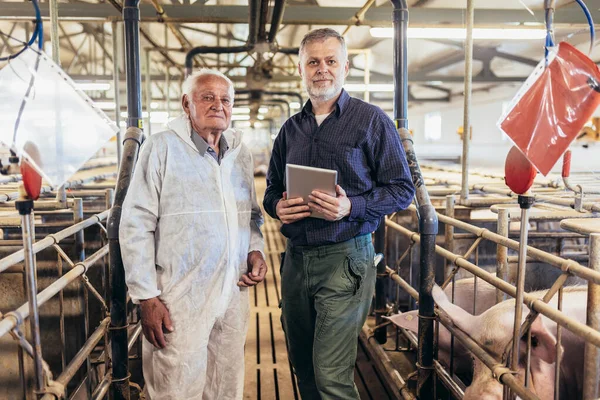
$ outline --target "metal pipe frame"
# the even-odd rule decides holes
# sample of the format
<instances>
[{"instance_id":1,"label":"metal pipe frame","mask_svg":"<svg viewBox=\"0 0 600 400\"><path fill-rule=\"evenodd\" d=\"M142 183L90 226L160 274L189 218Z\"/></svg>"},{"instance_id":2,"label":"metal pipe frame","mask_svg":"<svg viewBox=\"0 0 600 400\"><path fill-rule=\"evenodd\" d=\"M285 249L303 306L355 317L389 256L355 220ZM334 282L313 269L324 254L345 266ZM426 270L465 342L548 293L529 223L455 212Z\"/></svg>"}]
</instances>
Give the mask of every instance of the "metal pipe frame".
<instances>
[{"instance_id":1,"label":"metal pipe frame","mask_svg":"<svg viewBox=\"0 0 600 400\"><path fill-rule=\"evenodd\" d=\"M407 34L409 14L406 0L392 0L393 9L394 43L394 85L395 89L394 100L394 117L404 149L416 191L415 196L417 201L419 213L419 231L421 232L420 251L419 313L418 336L419 334L417 394L419 398L426 399L433 398L435 391L435 369L433 361L434 349L434 302L431 293L435 278L435 241L438 230L438 221L435 209L432 205L423 179L408 128L408 38ZM380 222L379 230L385 229L385 219Z\"/></svg>"},{"instance_id":2,"label":"metal pipe frame","mask_svg":"<svg viewBox=\"0 0 600 400\"><path fill-rule=\"evenodd\" d=\"M499 373L498 380L505 385L509 386L514 392L519 394L523 399L538 400L528 389L522 387L520 383L510 374L508 370L501 370L499 363L465 333L455 327L450 317L442 310L438 309L438 313L439 321L446 327L453 337L458 338L461 343L487 366L491 370ZM417 301L419 301L419 293L411 287L409 283L405 281L392 270L387 268L390 278L404 289ZM410 339L411 333L400 328L401 331ZM442 379L443 383L450 383ZM435 369L437 374L438 368ZM453 390L451 386L449 389Z\"/></svg>"},{"instance_id":3,"label":"metal pipe frame","mask_svg":"<svg viewBox=\"0 0 600 400\"><path fill-rule=\"evenodd\" d=\"M45 289L37 294L35 298L38 307L44 304L63 289L69 284L74 281L86 272L92 266L108 253L108 247L105 246L86 259L85 261L75 264L72 269L54 282ZM15 328L22 324L24 320L30 316L29 301L15 310L4 315L4 317L0 322L0 338Z\"/></svg>"},{"instance_id":4,"label":"metal pipe frame","mask_svg":"<svg viewBox=\"0 0 600 400\"><path fill-rule=\"evenodd\" d=\"M395 388L394 394L398 393L406 400L416 400L416 398L412 392L408 388L406 382L395 368L386 353L381 347L378 342L372 343L372 341L375 337L374 332L366 325L364 325L358 337L365 346L365 348L369 354L369 358L375 363L378 369L386 372L383 377L387 386L394 390Z\"/></svg>"},{"instance_id":5,"label":"metal pipe frame","mask_svg":"<svg viewBox=\"0 0 600 400\"><path fill-rule=\"evenodd\" d=\"M107 210L103 212L56 233L48 235L44 239L33 244L32 249L33 254L36 254L43 250L61 242L63 239L68 238L88 227L96 224L106 219L110 210ZM25 251L21 250L1 259L0 260L0 272L4 271L10 267L25 260Z\"/></svg>"},{"instance_id":6,"label":"metal pipe frame","mask_svg":"<svg viewBox=\"0 0 600 400\"><path fill-rule=\"evenodd\" d=\"M276 36L280 26L282 22L285 9L286 1L284 0L275 0L273 7L272 18L269 32L267 38L268 42L272 43L276 42Z\"/></svg>"},{"instance_id":7,"label":"metal pipe frame","mask_svg":"<svg viewBox=\"0 0 600 400\"><path fill-rule=\"evenodd\" d=\"M465 68L464 91L464 104L462 146L462 170L461 189L461 200L467 200L469 196L468 184L469 162L470 134L471 119L470 114L472 90L473 70L472 64L473 62L473 36L474 14L474 0L467 0L466 31L465 54Z\"/></svg>"},{"instance_id":8,"label":"metal pipe frame","mask_svg":"<svg viewBox=\"0 0 600 400\"><path fill-rule=\"evenodd\" d=\"M600 350L586 341L584 353L584 374L583 389L584 387L583 400L597 399L600 395L598 388L598 377L600 373ZM586 324L597 331L600 331L600 285L590 282L588 286L587 313ZM589 236L589 268L595 271L600 271L600 234L596 233Z\"/></svg>"},{"instance_id":9,"label":"metal pipe frame","mask_svg":"<svg viewBox=\"0 0 600 400\"><path fill-rule=\"evenodd\" d=\"M108 317L101 321L99 326L86 341L83 346L73 358L66 368L55 381L61 385L66 386L74 376L82 365L88 358L96 346L104 336L108 329L110 318ZM42 397L42 400L51 400L55 399L55 395L47 394Z\"/></svg>"}]
</instances>

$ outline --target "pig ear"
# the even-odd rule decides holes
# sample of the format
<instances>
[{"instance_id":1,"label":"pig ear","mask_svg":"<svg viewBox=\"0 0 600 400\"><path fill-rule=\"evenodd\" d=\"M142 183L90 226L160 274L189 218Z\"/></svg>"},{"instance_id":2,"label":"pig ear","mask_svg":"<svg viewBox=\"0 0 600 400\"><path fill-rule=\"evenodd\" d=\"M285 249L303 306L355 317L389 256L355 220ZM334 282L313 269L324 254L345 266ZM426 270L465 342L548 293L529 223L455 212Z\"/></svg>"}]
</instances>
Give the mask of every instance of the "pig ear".
<instances>
[{"instance_id":1,"label":"pig ear","mask_svg":"<svg viewBox=\"0 0 600 400\"><path fill-rule=\"evenodd\" d=\"M531 354L550 364L554 363L556 360L556 339L552 333L548 329L543 322L541 316L538 316L534 321L530 329L532 339Z\"/></svg>"},{"instance_id":2,"label":"pig ear","mask_svg":"<svg viewBox=\"0 0 600 400\"><path fill-rule=\"evenodd\" d=\"M452 303L441 288L436 283L432 290L432 295L438 307L445 311L452 319L455 325L460 328L464 332L473 335L474 331L478 325L475 322L476 317L458 306Z\"/></svg>"},{"instance_id":3,"label":"pig ear","mask_svg":"<svg viewBox=\"0 0 600 400\"><path fill-rule=\"evenodd\" d=\"M396 325L400 327L408 330L416 334L417 334L418 330L418 310L413 310L415 311L411 311L394 315L390 317L384 317L386 318Z\"/></svg>"}]
</instances>

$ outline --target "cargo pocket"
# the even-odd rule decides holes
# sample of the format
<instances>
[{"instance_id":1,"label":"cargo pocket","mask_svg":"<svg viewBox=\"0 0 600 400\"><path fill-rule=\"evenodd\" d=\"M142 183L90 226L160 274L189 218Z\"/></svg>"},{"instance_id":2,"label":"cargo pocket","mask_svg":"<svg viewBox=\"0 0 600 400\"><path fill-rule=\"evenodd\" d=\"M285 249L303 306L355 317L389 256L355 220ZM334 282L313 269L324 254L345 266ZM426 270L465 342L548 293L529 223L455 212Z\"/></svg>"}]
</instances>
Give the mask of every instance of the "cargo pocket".
<instances>
[{"instance_id":1,"label":"cargo pocket","mask_svg":"<svg viewBox=\"0 0 600 400\"><path fill-rule=\"evenodd\" d=\"M346 276L350 284L349 288L354 295L360 295L362 291L363 282L365 278L366 274L367 266L364 260L355 258L349 255L346 260Z\"/></svg>"}]
</instances>

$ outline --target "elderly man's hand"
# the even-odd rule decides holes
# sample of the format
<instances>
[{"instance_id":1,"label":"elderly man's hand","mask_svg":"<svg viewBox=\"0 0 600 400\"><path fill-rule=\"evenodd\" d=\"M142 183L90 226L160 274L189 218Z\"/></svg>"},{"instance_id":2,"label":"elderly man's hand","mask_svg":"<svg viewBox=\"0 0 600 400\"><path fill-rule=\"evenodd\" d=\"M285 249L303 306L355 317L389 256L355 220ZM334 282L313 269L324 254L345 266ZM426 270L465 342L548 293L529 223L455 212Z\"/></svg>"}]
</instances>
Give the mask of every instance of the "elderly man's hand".
<instances>
[{"instance_id":1,"label":"elderly man's hand","mask_svg":"<svg viewBox=\"0 0 600 400\"><path fill-rule=\"evenodd\" d=\"M158 348L162 348L166 347L166 342L163 331L163 326L169 332L173 332L174 330L170 317L169 311L158 297L156 297L149 299L140 301L141 318L143 333L147 340L153 345Z\"/></svg>"},{"instance_id":2,"label":"elderly man's hand","mask_svg":"<svg viewBox=\"0 0 600 400\"><path fill-rule=\"evenodd\" d=\"M350 215L351 207L351 203L344 190L340 185L336 185L336 197L334 197L319 191L313 191L309 197L309 204L310 209L318 212L324 215L325 219L329 221L336 221Z\"/></svg>"},{"instance_id":3,"label":"elderly man's hand","mask_svg":"<svg viewBox=\"0 0 600 400\"><path fill-rule=\"evenodd\" d=\"M311 213L308 206L302 204L304 199L300 198L287 199L287 192L283 192L283 198L279 200L276 206L276 213L282 223L287 224L295 222L310 216Z\"/></svg>"},{"instance_id":4,"label":"elderly man's hand","mask_svg":"<svg viewBox=\"0 0 600 400\"><path fill-rule=\"evenodd\" d=\"M247 260L248 272L243 275L237 285L240 287L247 287L254 286L263 281L265 277L267 270L267 265L265 261L261 252L257 251L253 251L248 254Z\"/></svg>"}]
</instances>

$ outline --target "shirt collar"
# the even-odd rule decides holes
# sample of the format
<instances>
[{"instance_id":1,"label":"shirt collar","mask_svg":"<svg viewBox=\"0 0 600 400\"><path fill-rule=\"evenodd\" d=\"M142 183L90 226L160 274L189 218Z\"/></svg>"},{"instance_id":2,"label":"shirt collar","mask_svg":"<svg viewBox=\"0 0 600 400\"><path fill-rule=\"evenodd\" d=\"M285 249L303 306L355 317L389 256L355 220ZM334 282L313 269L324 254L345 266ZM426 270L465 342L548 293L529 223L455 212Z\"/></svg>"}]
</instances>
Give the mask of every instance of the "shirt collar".
<instances>
[{"instance_id":1,"label":"shirt collar","mask_svg":"<svg viewBox=\"0 0 600 400\"><path fill-rule=\"evenodd\" d=\"M336 116L340 116L347 106L349 102L350 98L349 94L342 88L340 95L336 101L334 111ZM310 98L305 104L302 110L302 116L305 117L310 115L313 113L312 108L312 104Z\"/></svg>"},{"instance_id":2,"label":"shirt collar","mask_svg":"<svg viewBox=\"0 0 600 400\"><path fill-rule=\"evenodd\" d=\"M193 142L198 150L201 156L204 156L208 150L209 146L207 142L192 128L191 138ZM220 154L224 154L228 149L229 151L229 146L225 137L222 133L219 142L219 150Z\"/></svg>"}]
</instances>

